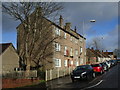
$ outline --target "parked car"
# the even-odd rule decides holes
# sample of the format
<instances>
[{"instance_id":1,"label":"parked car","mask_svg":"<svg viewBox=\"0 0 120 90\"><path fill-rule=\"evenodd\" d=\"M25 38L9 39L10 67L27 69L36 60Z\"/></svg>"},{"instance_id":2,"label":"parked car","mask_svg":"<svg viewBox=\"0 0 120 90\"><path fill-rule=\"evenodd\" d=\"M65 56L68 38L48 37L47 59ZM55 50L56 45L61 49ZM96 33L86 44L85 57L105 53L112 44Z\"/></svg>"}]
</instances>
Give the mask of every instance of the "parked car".
<instances>
[{"instance_id":1,"label":"parked car","mask_svg":"<svg viewBox=\"0 0 120 90\"><path fill-rule=\"evenodd\" d=\"M117 59L117 63L120 63L120 59Z\"/></svg>"},{"instance_id":2,"label":"parked car","mask_svg":"<svg viewBox=\"0 0 120 90\"><path fill-rule=\"evenodd\" d=\"M112 65L112 62L109 60L110 61L106 61L110 64L110 69Z\"/></svg>"},{"instance_id":3,"label":"parked car","mask_svg":"<svg viewBox=\"0 0 120 90\"><path fill-rule=\"evenodd\" d=\"M82 66L77 66L73 71L72 70L71 77L73 83L75 80L85 79L89 80L90 78L94 78L95 77L95 73L91 65L80 65Z\"/></svg>"},{"instance_id":4,"label":"parked car","mask_svg":"<svg viewBox=\"0 0 120 90\"><path fill-rule=\"evenodd\" d=\"M111 63L111 67L114 66L114 61L113 60L109 60Z\"/></svg>"},{"instance_id":5,"label":"parked car","mask_svg":"<svg viewBox=\"0 0 120 90\"><path fill-rule=\"evenodd\" d=\"M106 71L109 69L109 68L107 64L103 62L99 64L103 65L102 66L105 72Z\"/></svg>"},{"instance_id":6,"label":"parked car","mask_svg":"<svg viewBox=\"0 0 120 90\"><path fill-rule=\"evenodd\" d=\"M104 62L108 67L109 69L111 65L110 62L106 61Z\"/></svg>"},{"instance_id":7,"label":"parked car","mask_svg":"<svg viewBox=\"0 0 120 90\"><path fill-rule=\"evenodd\" d=\"M94 72L102 74L104 73L104 69L101 64L91 64L92 68L93 66Z\"/></svg>"},{"instance_id":8,"label":"parked car","mask_svg":"<svg viewBox=\"0 0 120 90\"><path fill-rule=\"evenodd\" d=\"M117 60L110 60L112 64L112 66L115 66L117 64Z\"/></svg>"},{"instance_id":9,"label":"parked car","mask_svg":"<svg viewBox=\"0 0 120 90\"><path fill-rule=\"evenodd\" d=\"M115 64L116 66L117 64L117 60L113 60Z\"/></svg>"}]
</instances>

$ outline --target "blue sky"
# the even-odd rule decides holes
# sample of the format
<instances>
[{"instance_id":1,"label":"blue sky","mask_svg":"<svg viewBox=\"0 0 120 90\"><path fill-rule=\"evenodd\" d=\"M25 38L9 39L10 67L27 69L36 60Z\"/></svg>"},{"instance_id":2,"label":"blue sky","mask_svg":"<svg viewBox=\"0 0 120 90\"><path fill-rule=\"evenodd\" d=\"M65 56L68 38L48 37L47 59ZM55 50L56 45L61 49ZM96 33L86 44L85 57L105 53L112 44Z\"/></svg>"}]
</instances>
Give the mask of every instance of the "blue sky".
<instances>
[{"instance_id":1,"label":"blue sky","mask_svg":"<svg viewBox=\"0 0 120 90\"><path fill-rule=\"evenodd\" d=\"M74 29L75 25L77 28L77 32L81 34L82 34L83 26L83 20L84 22L84 34L86 34L86 41L88 42L92 42L92 39L96 37L104 37L104 38L101 43L105 44L104 45L104 48L109 51L109 50L113 50L117 48L118 46L118 27L118 3L116 2L70 2L72 3L67 2L62 4L64 5L64 9L62 13L60 14L62 15L64 19L64 23L69 22L73 23L72 24L71 28ZM19 23L10 18L8 15L2 14L2 42L12 42L16 48L17 33L16 35L16 28ZM88 22L92 19L94 19L97 21L94 23ZM111 36L112 34L112 38Z\"/></svg>"}]
</instances>

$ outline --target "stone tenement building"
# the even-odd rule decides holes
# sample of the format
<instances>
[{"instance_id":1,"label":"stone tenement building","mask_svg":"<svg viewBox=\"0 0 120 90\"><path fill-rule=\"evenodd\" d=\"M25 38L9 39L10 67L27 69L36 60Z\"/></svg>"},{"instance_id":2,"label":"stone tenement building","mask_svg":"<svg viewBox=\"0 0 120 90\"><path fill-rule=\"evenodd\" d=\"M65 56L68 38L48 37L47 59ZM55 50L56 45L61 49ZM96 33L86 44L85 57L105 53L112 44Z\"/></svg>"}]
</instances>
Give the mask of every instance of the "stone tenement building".
<instances>
[{"instance_id":1,"label":"stone tenement building","mask_svg":"<svg viewBox=\"0 0 120 90\"><path fill-rule=\"evenodd\" d=\"M86 57L85 53L86 55L85 41L86 39L84 37L77 33L76 27L75 30L72 30L71 27L71 23L66 23L64 27L63 23L63 19L62 16L60 16L59 21L59 27L56 27L55 25L55 30L52 30L56 32L54 33L57 34L62 37L62 38L55 40L55 49L56 51L54 53L54 58L53 58L55 62L55 67L58 67L62 69L70 67L74 68L75 67L79 65L87 64L86 63Z\"/></svg>"},{"instance_id":2,"label":"stone tenement building","mask_svg":"<svg viewBox=\"0 0 120 90\"><path fill-rule=\"evenodd\" d=\"M63 22L64 24L63 20L64 21L62 17L63 16L60 16L59 21L59 25L56 24L45 18L46 22L51 23L51 25L52 29L51 29L53 33L52 33L51 37L54 36L61 37L56 39L55 39L51 47L53 47L52 51L53 51L52 57L50 59L48 56L49 60L50 61L54 62L49 64L49 63L45 65L45 69L52 69L59 68L61 70L71 67L71 68L75 68L76 66L86 64L86 38L85 38L77 32L76 27L75 30L72 30L71 27L71 23L66 23L64 26ZM21 54L22 47L23 49L22 43L25 43L21 41L24 30L20 27L22 26L20 24L17 28L17 44L18 52L21 58L22 58L24 54L22 52ZM33 61L32 63L34 63Z\"/></svg>"}]
</instances>

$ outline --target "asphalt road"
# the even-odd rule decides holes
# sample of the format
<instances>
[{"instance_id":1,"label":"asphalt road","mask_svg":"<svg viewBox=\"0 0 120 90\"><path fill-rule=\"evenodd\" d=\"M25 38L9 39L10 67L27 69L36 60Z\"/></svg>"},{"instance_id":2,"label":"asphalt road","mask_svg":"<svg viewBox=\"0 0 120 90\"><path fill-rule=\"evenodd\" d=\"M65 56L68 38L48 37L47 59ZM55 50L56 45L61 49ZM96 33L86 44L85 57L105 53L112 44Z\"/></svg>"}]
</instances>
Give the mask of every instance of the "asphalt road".
<instances>
[{"instance_id":1,"label":"asphalt road","mask_svg":"<svg viewBox=\"0 0 120 90\"><path fill-rule=\"evenodd\" d=\"M95 89L100 88L107 88L111 89L109 88L113 89L112 88L120 90L120 85L119 87L120 83L120 63L118 64L110 69L110 70L105 73L99 77L98 76L99 79L94 82L90 85L82 89L85 89L83 90L91 88L97 88Z\"/></svg>"},{"instance_id":2,"label":"asphalt road","mask_svg":"<svg viewBox=\"0 0 120 90\"><path fill-rule=\"evenodd\" d=\"M47 82L43 84L42 88L45 88L46 90L61 89L67 89L71 90L75 89L84 90L88 89L92 89L96 88L94 89L102 88L100 89L105 88L118 89L120 90L120 86L119 88L120 82L120 63L115 66L109 69L110 70L101 75L97 75L96 78L92 79L88 81L85 80L77 81L73 83L72 82L70 76L67 76L53 80ZM41 85L34 85L36 86L26 87L27 88L41 88Z\"/></svg>"}]
</instances>

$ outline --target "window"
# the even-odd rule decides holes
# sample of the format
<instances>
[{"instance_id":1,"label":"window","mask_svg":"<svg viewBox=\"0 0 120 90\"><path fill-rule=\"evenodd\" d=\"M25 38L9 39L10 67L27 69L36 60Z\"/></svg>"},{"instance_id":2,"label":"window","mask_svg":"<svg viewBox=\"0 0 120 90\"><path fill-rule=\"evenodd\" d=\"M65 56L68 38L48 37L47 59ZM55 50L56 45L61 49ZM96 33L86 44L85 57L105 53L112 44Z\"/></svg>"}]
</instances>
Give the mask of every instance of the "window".
<instances>
[{"instance_id":1,"label":"window","mask_svg":"<svg viewBox=\"0 0 120 90\"><path fill-rule=\"evenodd\" d=\"M73 61L71 61L71 65L73 65Z\"/></svg>"},{"instance_id":2,"label":"window","mask_svg":"<svg viewBox=\"0 0 120 90\"><path fill-rule=\"evenodd\" d=\"M55 59L55 67L61 67L61 59Z\"/></svg>"},{"instance_id":3,"label":"window","mask_svg":"<svg viewBox=\"0 0 120 90\"><path fill-rule=\"evenodd\" d=\"M36 21L34 25L35 25L35 30L34 30L36 33L37 29L36 31L37 27Z\"/></svg>"},{"instance_id":4,"label":"window","mask_svg":"<svg viewBox=\"0 0 120 90\"><path fill-rule=\"evenodd\" d=\"M59 43L55 43L55 49L56 51L60 51L61 49L61 45Z\"/></svg>"},{"instance_id":5,"label":"window","mask_svg":"<svg viewBox=\"0 0 120 90\"><path fill-rule=\"evenodd\" d=\"M64 37L66 40L67 36L66 32L64 32L64 33Z\"/></svg>"},{"instance_id":6,"label":"window","mask_svg":"<svg viewBox=\"0 0 120 90\"><path fill-rule=\"evenodd\" d=\"M72 35L71 37L70 35L70 41L74 40L73 39Z\"/></svg>"},{"instance_id":7,"label":"window","mask_svg":"<svg viewBox=\"0 0 120 90\"><path fill-rule=\"evenodd\" d=\"M67 66L67 60L64 61L64 66Z\"/></svg>"},{"instance_id":8,"label":"window","mask_svg":"<svg viewBox=\"0 0 120 90\"><path fill-rule=\"evenodd\" d=\"M61 36L60 35L60 29L56 28L55 29L56 36L57 35Z\"/></svg>"},{"instance_id":9,"label":"window","mask_svg":"<svg viewBox=\"0 0 120 90\"><path fill-rule=\"evenodd\" d=\"M80 64L83 64L83 59L81 57L80 62Z\"/></svg>"},{"instance_id":10,"label":"window","mask_svg":"<svg viewBox=\"0 0 120 90\"><path fill-rule=\"evenodd\" d=\"M67 46L65 46L64 49L64 55L67 55Z\"/></svg>"},{"instance_id":11,"label":"window","mask_svg":"<svg viewBox=\"0 0 120 90\"><path fill-rule=\"evenodd\" d=\"M82 38L80 38L80 42L82 42Z\"/></svg>"},{"instance_id":12,"label":"window","mask_svg":"<svg viewBox=\"0 0 120 90\"><path fill-rule=\"evenodd\" d=\"M80 47L80 52L82 52L82 47Z\"/></svg>"},{"instance_id":13,"label":"window","mask_svg":"<svg viewBox=\"0 0 120 90\"><path fill-rule=\"evenodd\" d=\"M79 66L79 62L77 60L75 63L76 66Z\"/></svg>"},{"instance_id":14,"label":"window","mask_svg":"<svg viewBox=\"0 0 120 90\"><path fill-rule=\"evenodd\" d=\"M76 57L78 54L78 50L76 48L75 53Z\"/></svg>"},{"instance_id":15,"label":"window","mask_svg":"<svg viewBox=\"0 0 120 90\"><path fill-rule=\"evenodd\" d=\"M70 56L73 56L73 49L71 47L70 52Z\"/></svg>"},{"instance_id":16,"label":"window","mask_svg":"<svg viewBox=\"0 0 120 90\"><path fill-rule=\"evenodd\" d=\"M78 40L76 38L75 41L76 45L78 42Z\"/></svg>"}]
</instances>

